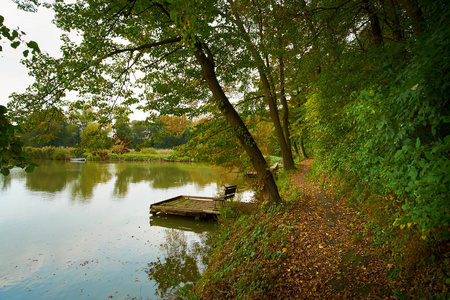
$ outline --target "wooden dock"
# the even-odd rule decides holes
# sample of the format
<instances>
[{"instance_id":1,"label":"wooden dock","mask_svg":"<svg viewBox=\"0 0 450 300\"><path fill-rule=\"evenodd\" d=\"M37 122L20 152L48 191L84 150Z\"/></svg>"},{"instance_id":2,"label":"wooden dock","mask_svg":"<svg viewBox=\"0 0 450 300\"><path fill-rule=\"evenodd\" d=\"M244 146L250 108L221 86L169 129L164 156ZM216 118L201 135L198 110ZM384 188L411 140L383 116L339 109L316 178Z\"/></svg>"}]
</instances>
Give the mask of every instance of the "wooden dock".
<instances>
[{"instance_id":1,"label":"wooden dock","mask_svg":"<svg viewBox=\"0 0 450 300\"><path fill-rule=\"evenodd\" d=\"M205 219L215 217L221 213L217 210L221 204L216 201L220 198L211 197L193 196L181 195L166 200L154 203L150 205L150 214L167 214L185 216L192 216L196 219Z\"/></svg>"}]
</instances>

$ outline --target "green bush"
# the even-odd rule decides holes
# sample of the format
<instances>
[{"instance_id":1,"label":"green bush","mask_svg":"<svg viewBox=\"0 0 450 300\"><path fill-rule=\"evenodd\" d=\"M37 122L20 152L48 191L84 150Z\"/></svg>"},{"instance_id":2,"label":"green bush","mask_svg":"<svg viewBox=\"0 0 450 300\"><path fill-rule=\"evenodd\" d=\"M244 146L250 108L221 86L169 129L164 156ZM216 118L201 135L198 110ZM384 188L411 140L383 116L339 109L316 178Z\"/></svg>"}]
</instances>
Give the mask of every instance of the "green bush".
<instances>
[{"instance_id":1,"label":"green bush","mask_svg":"<svg viewBox=\"0 0 450 300\"><path fill-rule=\"evenodd\" d=\"M70 157L71 154L69 149L60 147L55 150L52 156L52 159L55 160L65 160Z\"/></svg>"},{"instance_id":2,"label":"green bush","mask_svg":"<svg viewBox=\"0 0 450 300\"><path fill-rule=\"evenodd\" d=\"M257 299L262 297L278 284L279 273L280 269L278 267L286 256L286 241L289 229L281 224L286 223L282 205L266 204L263 209L256 208L243 214L241 209L236 209L232 206L228 206L222 211L220 220L222 224L213 238L216 245L208 269L202 277L196 288L201 297L210 298L215 296L207 294L216 289L228 293L221 296L226 298L231 297L238 299Z\"/></svg>"}]
</instances>

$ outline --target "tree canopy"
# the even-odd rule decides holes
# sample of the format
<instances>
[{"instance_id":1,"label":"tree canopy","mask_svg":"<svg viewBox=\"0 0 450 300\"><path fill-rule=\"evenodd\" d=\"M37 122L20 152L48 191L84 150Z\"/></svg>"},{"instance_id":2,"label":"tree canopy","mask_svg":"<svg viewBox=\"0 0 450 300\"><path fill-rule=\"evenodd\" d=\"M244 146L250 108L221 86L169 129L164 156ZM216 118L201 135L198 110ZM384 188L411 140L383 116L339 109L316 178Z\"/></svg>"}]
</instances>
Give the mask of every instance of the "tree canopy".
<instances>
[{"instance_id":1,"label":"tree canopy","mask_svg":"<svg viewBox=\"0 0 450 300\"><path fill-rule=\"evenodd\" d=\"M14 120L20 124L34 112L70 109L74 111L86 106L90 107L99 125L104 126L121 110L140 109L155 117L162 115L210 118L210 122L201 124L203 131L193 131L199 136L220 138L210 142L211 150L224 145L223 141L235 137L263 184L263 196L276 202L280 200L274 180L261 151L261 143L250 133L249 126L258 118L270 120L286 169L294 168L291 149L305 144L318 161L317 165L330 174L352 175L356 187L369 190L392 199L388 207L396 207L392 226L413 227L425 238L444 239L449 237L448 227L450 211L449 197L448 74L449 32L448 5L445 1L418 0L306 1L242 0L162 1L121 0L117 1L81 0L74 3L55 2L51 5L55 11L55 24L68 33L63 36L62 58L53 58L43 52L24 61L37 81L23 94L15 96L9 107L14 111ZM78 92L76 100L68 101L67 92ZM35 121L40 124L49 115L39 114Z\"/></svg>"}]
</instances>

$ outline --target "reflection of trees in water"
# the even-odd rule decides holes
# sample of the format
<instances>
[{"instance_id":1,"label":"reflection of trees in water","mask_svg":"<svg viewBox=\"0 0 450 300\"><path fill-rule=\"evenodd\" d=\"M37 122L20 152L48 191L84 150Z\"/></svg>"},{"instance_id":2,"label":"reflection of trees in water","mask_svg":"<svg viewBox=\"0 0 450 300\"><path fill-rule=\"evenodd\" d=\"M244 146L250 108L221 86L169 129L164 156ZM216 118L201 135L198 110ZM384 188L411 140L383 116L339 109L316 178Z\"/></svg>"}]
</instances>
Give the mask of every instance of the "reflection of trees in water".
<instances>
[{"instance_id":1,"label":"reflection of trees in water","mask_svg":"<svg viewBox=\"0 0 450 300\"><path fill-rule=\"evenodd\" d=\"M116 179L114 189L114 194L121 196L126 195L130 183L137 183L145 181L149 182L152 188L157 189L165 189L182 186L189 184L194 184L200 187L206 186L212 183L216 183L219 187L228 184L240 184L242 180L237 173L221 173L214 169L208 166L177 163L169 163L142 165L137 165L129 163L118 163L116 166Z\"/></svg>"},{"instance_id":2,"label":"reflection of trees in water","mask_svg":"<svg viewBox=\"0 0 450 300\"><path fill-rule=\"evenodd\" d=\"M38 191L43 191L51 193L62 191L66 187L67 183L73 181L77 179L79 175L79 165L70 166L60 162L51 161L47 162L39 162L39 166L35 168L33 173L26 173L26 186L29 190Z\"/></svg>"},{"instance_id":3,"label":"reflection of trees in water","mask_svg":"<svg viewBox=\"0 0 450 300\"><path fill-rule=\"evenodd\" d=\"M112 174L110 170L108 164L85 163L81 169L78 175L77 180L75 180L71 186L71 195L73 201L78 200L83 203L88 202L92 197L94 188L100 183L105 183L111 180Z\"/></svg>"},{"instance_id":4,"label":"reflection of trees in water","mask_svg":"<svg viewBox=\"0 0 450 300\"><path fill-rule=\"evenodd\" d=\"M152 262L148 263L148 268L147 272L150 280L156 281L157 286L156 293L161 298L173 298L178 292L179 288L197 281L201 277L202 268L206 265L209 249L209 247L206 242L206 235L201 235L201 242L194 242L190 245L184 232L178 230L166 229L166 243L161 245L163 259L158 258L157 262Z\"/></svg>"},{"instance_id":5,"label":"reflection of trees in water","mask_svg":"<svg viewBox=\"0 0 450 300\"><path fill-rule=\"evenodd\" d=\"M138 166L131 164L125 168L120 163L116 168L116 180L114 186L114 191L115 195L124 196L128 191L128 187L130 183L149 182L152 188L163 189L167 189L173 187L182 186L190 183L190 173L175 166L167 164L144 166L146 165Z\"/></svg>"},{"instance_id":6,"label":"reflection of trees in water","mask_svg":"<svg viewBox=\"0 0 450 300\"><path fill-rule=\"evenodd\" d=\"M8 176L0 175L1 183L1 188L0 190L4 191L5 190L10 187L11 183L11 175Z\"/></svg>"},{"instance_id":7,"label":"reflection of trees in water","mask_svg":"<svg viewBox=\"0 0 450 300\"><path fill-rule=\"evenodd\" d=\"M137 183L148 180L150 176L151 172L150 168L144 166L140 166L132 165L128 167L123 164L116 164L116 176L114 186L114 194L118 196L125 196L128 191L128 187L130 183Z\"/></svg>"},{"instance_id":8,"label":"reflection of trees in water","mask_svg":"<svg viewBox=\"0 0 450 300\"><path fill-rule=\"evenodd\" d=\"M211 183L212 182L217 182L219 179L219 173L215 170L211 168L204 167L200 167L198 168L192 169L190 173L191 178L191 182L192 182L201 187L203 187Z\"/></svg>"},{"instance_id":9,"label":"reflection of trees in water","mask_svg":"<svg viewBox=\"0 0 450 300\"><path fill-rule=\"evenodd\" d=\"M73 163L57 161L42 161L37 168L35 168L34 172L26 175L26 186L29 190L38 191L42 191L52 193L63 191L68 186L70 186L71 196L72 200L78 200L82 202L88 202L92 198L94 187L100 183L104 183L110 180L112 176L111 172L109 170L108 165L104 165L92 163Z\"/></svg>"},{"instance_id":10,"label":"reflection of trees in water","mask_svg":"<svg viewBox=\"0 0 450 300\"><path fill-rule=\"evenodd\" d=\"M202 187L216 181L219 174L211 168L188 165L168 163L163 163L161 164L153 164L146 166L138 166L131 164L125 167L123 164L117 164L116 169L117 175L114 189L115 195L125 195L128 191L128 187L130 183L136 183L144 181L148 181L153 189L165 189L182 186L194 183Z\"/></svg>"},{"instance_id":11,"label":"reflection of trees in water","mask_svg":"<svg viewBox=\"0 0 450 300\"><path fill-rule=\"evenodd\" d=\"M73 201L88 202L92 197L94 189L98 184L110 181L115 173L114 194L118 196L126 196L131 183L148 182L153 189L166 189L174 187L179 187L190 184L194 184L201 187L214 183L220 188L219 195L223 192L222 187L226 184L237 184L240 188L242 185L241 181L236 174L222 174L216 170L204 165L176 163L118 163L110 164L90 162L84 163L73 163L58 161L41 161L33 173L29 174L20 172L12 175L26 178L26 186L29 190L53 193L62 191L68 187L71 193L71 197ZM3 190L8 186L10 178L3 176L0 186Z\"/></svg>"},{"instance_id":12,"label":"reflection of trees in water","mask_svg":"<svg viewBox=\"0 0 450 300\"><path fill-rule=\"evenodd\" d=\"M151 178L153 182L152 185L153 188L164 189L171 187L177 187L186 185L191 183L191 177L189 172L178 167L174 165L169 164L165 166L152 169L152 174Z\"/></svg>"}]
</instances>

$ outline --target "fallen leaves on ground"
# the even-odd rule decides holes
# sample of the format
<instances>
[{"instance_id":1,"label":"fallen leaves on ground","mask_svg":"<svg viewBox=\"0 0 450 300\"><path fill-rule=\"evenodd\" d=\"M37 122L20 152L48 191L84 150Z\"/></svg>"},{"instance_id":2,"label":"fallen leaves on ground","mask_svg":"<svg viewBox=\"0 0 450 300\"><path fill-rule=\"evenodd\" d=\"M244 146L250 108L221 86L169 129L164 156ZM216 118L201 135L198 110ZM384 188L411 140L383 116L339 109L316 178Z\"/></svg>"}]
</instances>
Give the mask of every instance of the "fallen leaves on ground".
<instances>
[{"instance_id":1,"label":"fallen leaves on ground","mask_svg":"<svg viewBox=\"0 0 450 300\"><path fill-rule=\"evenodd\" d=\"M276 297L280 299L387 299L391 297L384 259L376 254L368 245L369 241L364 239L360 234L364 231L362 219L357 211L349 207L344 199L334 198L331 191L325 191L307 180L305 175L310 171L312 159L308 159L301 164L295 175L291 180L293 185L299 189L303 196L301 201L293 203L287 217L293 227L286 249L287 257L279 268L279 274L282 274L276 289L272 290L267 298Z\"/></svg>"}]
</instances>

